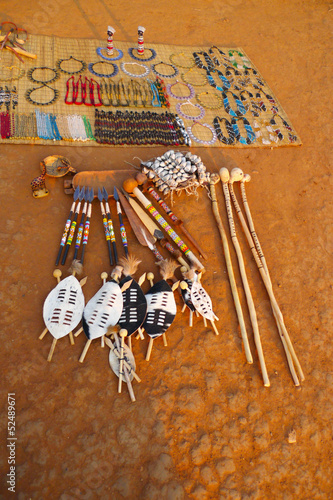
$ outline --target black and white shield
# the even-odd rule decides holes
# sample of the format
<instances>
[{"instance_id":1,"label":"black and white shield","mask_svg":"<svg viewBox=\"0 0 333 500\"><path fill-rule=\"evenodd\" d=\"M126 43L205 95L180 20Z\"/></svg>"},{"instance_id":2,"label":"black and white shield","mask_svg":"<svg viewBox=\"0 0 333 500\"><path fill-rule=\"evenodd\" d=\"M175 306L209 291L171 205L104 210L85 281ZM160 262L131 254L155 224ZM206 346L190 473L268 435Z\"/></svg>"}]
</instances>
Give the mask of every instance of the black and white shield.
<instances>
[{"instance_id":1,"label":"black and white shield","mask_svg":"<svg viewBox=\"0 0 333 500\"><path fill-rule=\"evenodd\" d=\"M147 312L147 300L140 286L130 275L120 281L120 287L132 279L130 286L122 292L123 300L123 309L119 321L120 327L127 330L129 336L131 335L141 327L145 319Z\"/></svg>"},{"instance_id":2,"label":"black and white shield","mask_svg":"<svg viewBox=\"0 0 333 500\"><path fill-rule=\"evenodd\" d=\"M162 335L171 325L176 315L177 310L174 295L170 286L165 280L162 280L153 285L153 287L146 293L147 305L148 305L146 318L142 326L150 337L155 338Z\"/></svg>"}]
</instances>

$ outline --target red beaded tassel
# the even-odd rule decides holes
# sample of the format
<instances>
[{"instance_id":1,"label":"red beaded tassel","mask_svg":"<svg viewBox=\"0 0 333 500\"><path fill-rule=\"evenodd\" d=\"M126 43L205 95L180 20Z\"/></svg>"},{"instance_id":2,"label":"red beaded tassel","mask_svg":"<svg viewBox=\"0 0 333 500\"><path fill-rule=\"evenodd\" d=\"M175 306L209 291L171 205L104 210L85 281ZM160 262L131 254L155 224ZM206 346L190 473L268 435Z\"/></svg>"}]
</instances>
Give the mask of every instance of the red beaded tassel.
<instances>
[{"instance_id":1,"label":"red beaded tassel","mask_svg":"<svg viewBox=\"0 0 333 500\"><path fill-rule=\"evenodd\" d=\"M108 37L107 42L107 54L108 56L112 56L113 54L113 36L115 32L114 28L113 28L110 26L108 26L108 30L107 33Z\"/></svg>"},{"instance_id":2,"label":"red beaded tassel","mask_svg":"<svg viewBox=\"0 0 333 500\"><path fill-rule=\"evenodd\" d=\"M143 35L145 31L145 28L141 26L139 26L138 29L138 46L137 51L139 55L143 55L144 53L144 42Z\"/></svg>"}]
</instances>

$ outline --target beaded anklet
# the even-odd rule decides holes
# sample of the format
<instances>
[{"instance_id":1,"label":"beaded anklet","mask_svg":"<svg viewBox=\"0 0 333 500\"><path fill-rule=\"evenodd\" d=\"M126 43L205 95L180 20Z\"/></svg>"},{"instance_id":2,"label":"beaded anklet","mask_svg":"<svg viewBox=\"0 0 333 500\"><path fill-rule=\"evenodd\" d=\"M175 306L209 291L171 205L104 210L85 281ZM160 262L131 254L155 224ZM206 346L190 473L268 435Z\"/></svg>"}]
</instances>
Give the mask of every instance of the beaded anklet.
<instances>
[{"instance_id":1,"label":"beaded anklet","mask_svg":"<svg viewBox=\"0 0 333 500\"><path fill-rule=\"evenodd\" d=\"M195 94L195 91L192 85L178 81L177 79L176 82L171 84L168 84L167 87L167 93L172 97L179 100L188 100L193 98ZM179 96L173 93L172 88L174 86L179 84L180 85L186 86L188 89L190 93L189 95L185 96Z\"/></svg>"},{"instance_id":2,"label":"beaded anklet","mask_svg":"<svg viewBox=\"0 0 333 500\"><path fill-rule=\"evenodd\" d=\"M199 123L196 120L192 126L187 128L187 132L189 136L193 141L203 145L205 145L209 146L215 143L217 139L217 135L213 127L212 127L206 123ZM212 135L212 139L208 141L200 139L194 135L192 129L195 125L199 125L203 127L207 128L211 131Z\"/></svg>"},{"instance_id":3,"label":"beaded anklet","mask_svg":"<svg viewBox=\"0 0 333 500\"><path fill-rule=\"evenodd\" d=\"M232 118L231 123L235 134L236 140L237 140L242 144L250 144L256 140L256 137L250 124L248 120L244 117L240 117L238 118ZM239 126L238 128L237 122L242 119L247 135L246 139L240 135Z\"/></svg>"},{"instance_id":4,"label":"beaded anklet","mask_svg":"<svg viewBox=\"0 0 333 500\"><path fill-rule=\"evenodd\" d=\"M230 122L224 117L220 117L216 116L213 121L213 123L217 136L218 139L223 143L227 145L232 145L235 141L235 133L233 128ZM225 136L222 131L221 126L222 121L225 121L226 130L228 134L229 138Z\"/></svg>"},{"instance_id":5,"label":"beaded anklet","mask_svg":"<svg viewBox=\"0 0 333 500\"><path fill-rule=\"evenodd\" d=\"M218 109L222 107L223 103L222 98L217 94L206 91L207 92L202 92L198 94L196 94L196 98L200 105L207 109L211 109L210 110L214 109ZM216 99L217 99L217 104L215 105L210 105L207 103L203 102L202 98L201 97L202 95L211 96Z\"/></svg>"},{"instance_id":6,"label":"beaded anklet","mask_svg":"<svg viewBox=\"0 0 333 500\"><path fill-rule=\"evenodd\" d=\"M71 75L75 74L79 74L83 72L87 69L87 63L72 56L71 56L67 59L59 59L56 63L56 69L66 74L70 74ZM62 63L67 61L71 61L71 60L75 61L81 64L81 68L75 71L70 71L66 70L61 67Z\"/></svg>"},{"instance_id":7,"label":"beaded anklet","mask_svg":"<svg viewBox=\"0 0 333 500\"><path fill-rule=\"evenodd\" d=\"M156 57L156 52L154 49L150 48L146 48L143 50L148 51L146 50L151 51L151 56L147 58L145 58L138 56L133 53L133 51L136 51L137 53L137 48L134 48L132 47L128 49L128 54L134 59L138 61L147 62L151 61L152 60Z\"/></svg>"},{"instance_id":8,"label":"beaded anklet","mask_svg":"<svg viewBox=\"0 0 333 500\"><path fill-rule=\"evenodd\" d=\"M201 78L202 83L200 83L188 81L188 76L185 76L192 72L197 70L197 67L193 67L186 72L181 74L181 77L184 82L189 84L193 86L205 86L207 83L207 79L206 75L202 72L199 72L198 77Z\"/></svg>"},{"instance_id":9,"label":"beaded anklet","mask_svg":"<svg viewBox=\"0 0 333 500\"><path fill-rule=\"evenodd\" d=\"M176 109L177 113L184 117L185 119L189 120L193 120L197 122L201 120L204 116L205 115L205 111L203 107L199 104L194 104L190 101L189 100L182 103L177 103L176 105ZM181 110L182 105L190 105L194 107L199 109L200 113L199 115L194 116L188 115Z\"/></svg>"},{"instance_id":10,"label":"beaded anklet","mask_svg":"<svg viewBox=\"0 0 333 500\"><path fill-rule=\"evenodd\" d=\"M182 52L182 53L175 54L171 54L169 57L170 60L172 64L176 66L181 68L188 69L193 68L196 64L194 59L190 56L186 55ZM180 62L175 62L174 59L181 56L190 60L190 65L186 65L178 63Z\"/></svg>"},{"instance_id":11,"label":"beaded anklet","mask_svg":"<svg viewBox=\"0 0 333 500\"><path fill-rule=\"evenodd\" d=\"M160 63L156 63L150 66L154 74L160 77L165 78L172 78L176 77L179 73L179 71L177 67L172 64L166 63L162 61L158 62ZM172 74L164 74L156 70L156 66L162 65L160 64L171 67L174 71L174 73Z\"/></svg>"},{"instance_id":12,"label":"beaded anklet","mask_svg":"<svg viewBox=\"0 0 333 500\"><path fill-rule=\"evenodd\" d=\"M104 61L98 61L94 63L90 63L88 66L89 71L96 76L103 78L111 78L117 75L119 71L119 69L117 65L113 63ZM111 65L113 68L113 72L109 74L99 73L97 72L93 69L96 64L102 64Z\"/></svg>"},{"instance_id":13,"label":"beaded anklet","mask_svg":"<svg viewBox=\"0 0 333 500\"><path fill-rule=\"evenodd\" d=\"M123 51L120 49L113 49L119 53L117 55L113 57L107 56L102 53L103 50L107 51L107 48L103 47L98 47L96 50L97 54L102 58L107 61L113 61L120 60L123 56Z\"/></svg>"},{"instance_id":14,"label":"beaded anklet","mask_svg":"<svg viewBox=\"0 0 333 500\"><path fill-rule=\"evenodd\" d=\"M136 78L143 78L147 76L149 74L150 70L148 66L144 64L140 64L135 62L122 62L120 66L122 71L129 76ZM145 69L144 73L140 74L137 74L131 73L127 70L125 69L125 65L135 65Z\"/></svg>"}]
</instances>

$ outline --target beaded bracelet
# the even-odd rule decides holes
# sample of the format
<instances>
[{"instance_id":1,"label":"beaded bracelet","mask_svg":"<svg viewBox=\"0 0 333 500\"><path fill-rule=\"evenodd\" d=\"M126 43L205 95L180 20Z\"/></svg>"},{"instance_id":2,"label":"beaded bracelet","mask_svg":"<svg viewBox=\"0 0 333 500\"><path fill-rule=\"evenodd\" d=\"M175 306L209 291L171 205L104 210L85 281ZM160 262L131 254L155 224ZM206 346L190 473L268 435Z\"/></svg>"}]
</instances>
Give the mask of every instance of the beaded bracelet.
<instances>
[{"instance_id":1,"label":"beaded bracelet","mask_svg":"<svg viewBox=\"0 0 333 500\"><path fill-rule=\"evenodd\" d=\"M214 74L216 72L218 76L222 82L222 86L217 85L213 77L212 76L210 71L206 72L207 79L210 85L220 91L223 92L229 89L231 85L231 83L223 74L220 70L214 70Z\"/></svg>"},{"instance_id":2,"label":"beaded bracelet","mask_svg":"<svg viewBox=\"0 0 333 500\"><path fill-rule=\"evenodd\" d=\"M182 53L175 54L171 54L169 57L170 60L172 64L176 66L181 68L188 69L193 68L196 64L194 59L189 55L185 55L182 51ZM190 60L190 65L187 65L187 66L174 61L175 57L176 58L182 56L184 57L182 58L186 58Z\"/></svg>"},{"instance_id":3,"label":"beaded bracelet","mask_svg":"<svg viewBox=\"0 0 333 500\"><path fill-rule=\"evenodd\" d=\"M45 84L39 87L35 88L28 89L25 94L25 97L31 104L43 106L52 104L59 96L59 91L50 86ZM45 87L49 87L48 88L53 91L53 96L51 100L47 102L40 102L36 101L31 98L31 94L35 91L36 91Z\"/></svg>"},{"instance_id":4,"label":"beaded bracelet","mask_svg":"<svg viewBox=\"0 0 333 500\"><path fill-rule=\"evenodd\" d=\"M128 54L134 59L139 61L146 62L153 60L156 56L156 52L154 49L150 48L146 48L144 49L145 51L149 50L151 52L151 56L147 58L145 58L138 56L133 53L134 50L137 51L137 48L134 48L132 47L128 49Z\"/></svg>"},{"instance_id":5,"label":"beaded bracelet","mask_svg":"<svg viewBox=\"0 0 333 500\"><path fill-rule=\"evenodd\" d=\"M214 49L217 50L224 60L225 61L222 65L225 65L229 63L230 61L226 54L220 49L218 47L214 46L212 46L208 51L209 54L211 55L216 66L221 66L220 60L219 62L219 60L214 53Z\"/></svg>"},{"instance_id":6,"label":"beaded bracelet","mask_svg":"<svg viewBox=\"0 0 333 500\"><path fill-rule=\"evenodd\" d=\"M199 123L196 120L192 126L187 128L187 132L190 138L195 142L196 142L200 144L209 146L215 143L217 139L217 135L213 127L212 127L206 123ZM200 139L194 135L192 129L196 124L209 129L211 131L212 135L212 139L208 141Z\"/></svg>"},{"instance_id":7,"label":"beaded bracelet","mask_svg":"<svg viewBox=\"0 0 333 500\"><path fill-rule=\"evenodd\" d=\"M149 74L150 70L148 66L144 64L140 64L135 62L123 62L120 67L123 72L129 76L136 78L143 78L147 76ZM144 73L140 74L134 74L125 69L125 65L135 65L144 68Z\"/></svg>"},{"instance_id":8,"label":"beaded bracelet","mask_svg":"<svg viewBox=\"0 0 333 500\"><path fill-rule=\"evenodd\" d=\"M71 56L67 59L59 59L56 63L56 68L60 71L66 74L72 75L75 74L79 74L83 72L87 69L87 63L72 56ZM71 61L71 60L75 61L81 64L81 68L75 71L70 71L66 70L61 67L62 63L67 61Z\"/></svg>"},{"instance_id":9,"label":"beaded bracelet","mask_svg":"<svg viewBox=\"0 0 333 500\"><path fill-rule=\"evenodd\" d=\"M186 72L181 74L181 77L184 82L189 84L193 86L205 86L207 83L207 79L206 75L202 72L199 72L197 76L202 79L203 83L200 83L188 81L188 76L185 75L187 75L193 71L195 71L198 69L195 67L193 67Z\"/></svg>"},{"instance_id":10,"label":"beaded bracelet","mask_svg":"<svg viewBox=\"0 0 333 500\"><path fill-rule=\"evenodd\" d=\"M118 66L115 64L110 62L102 61L98 61L94 63L90 63L88 66L89 71L96 76L103 78L111 78L117 75L119 70ZM109 74L105 74L96 72L93 68L96 64L98 64L111 65L113 68L113 72Z\"/></svg>"},{"instance_id":11,"label":"beaded bracelet","mask_svg":"<svg viewBox=\"0 0 333 500\"><path fill-rule=\"evenodd\" d=\"M177 67L172 64L166 63L162 61L159 61L161 62L151 65L151 66L153 73L154 73L158 76L166 78L172 78L176 77L179 73L179 71ZM174 71L174 73L170 75L168 75L161 73L156 70L156 66L158 66L162 64L166 66L170 66Z\"/></svg>"},{"instance_id":12,"label":"beaded bracelet","mask_svg":"<svg viewBox=\"0 0 333 500\"><path fill-rule=\"evenodd\" d=\"M235 141L235 133L233 128L230 122L224 117L220 117L216 116L213 121L213 123L217 136L218 140L227 145L232 145ZM221 126L222 121L225 121L226 130L228 134L229 138L225 136L222 131Z\"/></svg>"},{"instance_id":13,"label":"beaded bracelet","mask_svg":"<svg viewBox=\"0 0 333 500\"><path fill-rule=\"evenodd\" d=\"M248 120L244 117L241 117L237 118L232 118L231 123L231 124L233 128L236 139L237 140L242 144L250 144L256 140L256 137L254 132ZM237 122L242 119L247 135L246 139L240 135L239 126L238 128Z\"/></svg>"},{"instance_id":14,"label":"beaded bracelet","mask_svg":"<svg viewBox=\"0 0 333 500\"><path fill-rule=\"evenodd\" d=\"M232 91L228 91L222 93L223 102L226 112L230 115L234 117L241 116L245 114L246 114L247 110L241 101L237 96L237 95L231 92ZM231 94L235 101L237 106L237 110L235 111L231 108L227 94L227 93L231 93Z\"/></svg>"},{"instance_id":15,"label":"beaded bracelet","mask_svg":"<svg viewBox=\"0 0 333 500\"><path fill-rule=\"evenodd\" d=\"M277 125L276 120L276 118L279 118L286 129L287 129L290 142L294 142L298 139L296 135L290 132L294 132L292 128L285 119L284 119L278 114L274 114L272 118L270 120L270 124L274 126ZM283 135L280 129L278 128L273 128L273 131L277 136L279 140L283 140Z\"/></svg>"},{"instance_id":16,"label":"beaded bracelet","mask_svg":"<svg viewBox=\"0 0 333 500\"><path fill-rule=\"evenodd\" d=\"M255 117L259 117L261 110L259 106L253 101L254 97L254 95L250 92L248 90L244 90L240 92L240 99L244 102L246 103L247 109L252 108L251 111L252 115ZM242 94L247 93L250 100L250 103L247 103L247 97L246 97Z\"/></svg>"},{"instance_id":17,"label":"beaded bracelet","mask_svg":"<svg viewBox=\"0 0 333 500\"><path fill-rule=\"evenodd\" d=\"M177 103L176 105L176 109L177 113L184 117L185 119L190 120L199 121L203 118L205 114L205 110L204 109L201 105L197 104L194 104L189 100L182 103ZM182 105L190 105L194 107L199 109L200 113L199 115L194 116L188 115L181 110Z\"/></svg>"},{"instance_id":18,"label":"beaded bracelet","mask_svg":"<svg viewBox=\"0 0 333 500\"><path fill-rule=\"evenodd\" d=\"M202 92L198 94L196 94L196 98L200 105L207 109L218 109L222 107L223 103L222 98L217 94L206 91L207 92ZM217 99L217 104L215 105L210 105L210 106L206 103L203 102L200 96L203 96L201 95L212 96Z\"/></svg>"},{"instance_id":19,"label":"beaded bracelet","mask_svg":"<svg viewBox=\"0 0 333 500\"><path fill-rule=\"evenodd\" d=\"M207 71L211 71L215 69L215 65L214 63L208 54L204 51L200 52L194 52L193 54L195 62L198 68L203 69ZM206 65L204 64L200 58L200 55L203 55L206 63Z\"/></svg>"},{"instance_id":20,"label":"beaded bracelet","mask_svg":"<svg viewBox=\"0 0 333 500\"><path fill-rule=\"evenodd\" d=\"M36 67L30 68L28 72L27 73L27 77L34 83L48 84L53 82L57 80L60 76L60 72L56 69L44 66L45 67ZM33 77L33 73L37 70L48 70L54 72L54 76L50 79L45 81L41 80L38 80Z\"/></svg>"},{"instance_id":21,"label":"beaded bracelet","mask_svg":"<svg viewBox=\"0 0 333 500\"><path fill-rule=\"evenodd\" d=\"M103 50L107 50L107 48L103 47L98 47L96 50L97 54L102 58L107 61L113 61L120 60L123 56L123 51L120 49L113 49L119 53L116 56L112 57L107 56L102 53Z\"/></svg>"},{"instance_id":22,"label":"beaded bracelet","mask_svg":"<svg viewBox=\"0 0 333 500\"><path fill-rule=\"evenodd\" d=\"M179 100L186 100L191 99L194 97L195 93L195 91L192 85L178 81L177 79L176 82L171 84L168 84L167 87L167 93L172 97ZM182 85L187 87L190 93L189 95L185 96L179 96L173 93L172 91L172 87L176 85L178 85L176 84Z\"/></svg>"}]
</instances>

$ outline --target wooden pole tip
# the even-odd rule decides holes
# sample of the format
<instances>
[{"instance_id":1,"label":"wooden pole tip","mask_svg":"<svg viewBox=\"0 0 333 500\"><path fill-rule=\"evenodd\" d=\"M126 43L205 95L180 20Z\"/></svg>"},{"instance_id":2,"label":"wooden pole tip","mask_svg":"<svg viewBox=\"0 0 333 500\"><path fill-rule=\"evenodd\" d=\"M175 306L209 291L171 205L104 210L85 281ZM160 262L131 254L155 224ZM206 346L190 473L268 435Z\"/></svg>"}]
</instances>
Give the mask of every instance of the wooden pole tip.
<instances>
[{"instance_id":1,"label":"wooden pole tip","mask_svg":"<svg viewBox=\"0 0 333 500\"><path fill-rule=\"evenodd\" d=\"M143 172L139 172L136 176L135 178L138 184L138 185L142 185L147 181L147 177Z\"/></svg>"},{"instance_id":2,"label":"wooden pole tip","mask_svg":"<svg viewBox=\"0 0 333 500\"><path fill-rule=\"evenodd\" d=\"M124 337L124 338L126 337L128 333L126 329L121 329L119 332L120 337Z\"/></svg>"},{"instance_id":3,"label":"wooden pole tip","mask_svg":"<svg viewBox=\"0 0 333 500\"><path fill-rule=\"evenodd\" d=\"M60 278L62 275L62 271L59 269L55 269L53 272L53 276L56 278Z\"/></svg>"},{"instance_id":4,"label":"wooden pole tip","mask_svg":"<svg viewBox=\"0 0 333 500\"><path fill-rule=\"evenodd\" d=\"M131 178L130 179L126 179L123 184L123 187L125 191L129 193L133 193L134 189L138 186L138 183L135 179Z\"/></svg>"},{"instance_id":5,"label":"wooden pole tip","mask_svg":"<svg viewBox=\"0 0 333 500\"><path fill-rule=\"evenodd\" d=\"M149 281L154 279L154 274L152 272L148 272L150 273L147 273L147 278Z\"/></svg>"},{"instance_id":6,"label":"wooden pole tip","mask_svg":"<svg viewBox=\"0 0 333 500\"><path fill-rule=\"evenodd\" d=\"M236 167L232 169L230 173L230 178L229 183L238 182L242 180L244 175L243 171L240 168Z\"/></svg>"},{"instance_id":7,"label":"wooden pole tip","mask_svg":"<svg viewBox=\"0 0 333 500\"><path fill-rule=\"evenodd\" d=\"M249 182L251 181L251 177L250 174L244 174L242 181L243 182Z\"/></svg>"},{"instance_id":8,"label":"wooden pole tip","mask_svg":"<svg viewBox=\"0 0 333 500\"><path fill-rule=\"evenodd\" d=\"M184 290L188 288L188 284L184 281L181 281L180 283L180 287L183 291Z\"/></svg>"},{"instance_id":9,"label":"wooden pole tip","mask_svg":"<svg viewBox=\"0 0 333 500\"><path fill-rule=\"evenodd\" d=\"M102 280L106 280L108 277L108 273L106 272L102 272L101 274L101 278Z\"/></svg>"}]
</instances>

